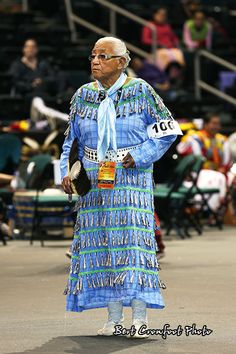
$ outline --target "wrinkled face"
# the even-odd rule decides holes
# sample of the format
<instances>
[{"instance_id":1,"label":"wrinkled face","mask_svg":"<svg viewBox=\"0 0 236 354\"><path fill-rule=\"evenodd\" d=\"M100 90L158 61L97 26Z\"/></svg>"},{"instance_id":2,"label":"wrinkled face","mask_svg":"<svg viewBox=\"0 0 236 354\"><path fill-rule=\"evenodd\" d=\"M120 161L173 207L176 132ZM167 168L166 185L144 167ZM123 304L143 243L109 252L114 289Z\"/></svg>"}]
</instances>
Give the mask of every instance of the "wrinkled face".
<instances>
[{"instance_id":1,"label":"wrinkled face","mask_svg":"<svg viewBox=\"0 0 236 354\"><path fill-rule=\"evenodd\" d=\"M200 12L199 12L195 14L194 18L194 22L197 27L202 27L203 23L204 25L205 18L204 14Z\"/></svg>"},{"instance_id":2,"label":"wrinkled face","mask_svg":"<svg viewBox=\"0 0 236 354\"><path fill-rule=\"evenodd\" d=\"M221 128L221 122L219 117L217 116L213 116L215 117L212 117L210 121L207 123L205 123L204 127L208 133L209 132L212 135L214 135L220 132Z\"/></svg>"},{"instance_id":3,"label":"wrinkled face","mask_svg":"<svg viewBox=\"0 0 236 354\"><path fill-rule=\"evenodd\" d=\"M155 13L153 17L154 21L155 22L159 24L162 24L166 23L167 19L167 11L165 9L161 9L159 10Z\"/></svg>"},{"instance_id":4,"label":"wrinkled face","mask_svg":"<svg viewBox=\"0 0 236 354\"><path fill-rule=\"evenodd\" d=\"M96 56L95 57L91 62L91 71L94 78L94 79L99 80L109 79L111 77L122 72L125 63L125 59L120 57L119 58L117 53L114 53L113 44L108 42L109 43L103 43L95 44L91 54ZM107 54L112 56L116 56L118 57L108 59L108 60L101 58L98 57L99 54ZM118 53L121 54L125 54L123 53Z\"/></svg>"},{"instance_id":5,"label":"wrinkled face","mask_svg":"<svg viewBox=\"0 0 236 354\"><path fill-rule=\"evenodd\" d=\"M32 58L32 57L36 57L38 53L38 48L37 43L33 40L27 40L24 45L23 50L23 52L24 56Z\"/></svg>"}]
</instances>

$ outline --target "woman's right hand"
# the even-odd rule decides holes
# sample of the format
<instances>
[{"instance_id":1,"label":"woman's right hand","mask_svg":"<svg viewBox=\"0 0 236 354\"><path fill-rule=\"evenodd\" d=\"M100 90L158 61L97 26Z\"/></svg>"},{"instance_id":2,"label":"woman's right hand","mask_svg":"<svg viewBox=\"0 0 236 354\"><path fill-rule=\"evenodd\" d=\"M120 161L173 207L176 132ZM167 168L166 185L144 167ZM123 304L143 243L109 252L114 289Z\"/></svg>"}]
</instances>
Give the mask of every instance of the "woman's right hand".
<instances>
[{"instance_id":1,"label":"woman's right hand","mask_svg":"<svg viewBox=\"0 0 236 354\"><path fill-rule=\"evenodd\" d=\"M73 194L73 191L71 185L71 181L69 177L67 176L65 176L62 181L62 185L63 189L66 194Z\"/></svg>"}]
</instances>

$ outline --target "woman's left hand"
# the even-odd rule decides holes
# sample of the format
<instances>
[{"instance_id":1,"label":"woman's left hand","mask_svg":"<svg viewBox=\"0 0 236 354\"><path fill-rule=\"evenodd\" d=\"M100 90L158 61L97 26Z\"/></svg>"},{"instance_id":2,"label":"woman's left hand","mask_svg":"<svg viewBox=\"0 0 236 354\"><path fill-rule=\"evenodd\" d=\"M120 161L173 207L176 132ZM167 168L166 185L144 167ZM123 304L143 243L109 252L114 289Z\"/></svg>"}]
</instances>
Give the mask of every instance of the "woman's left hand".
<instances>
[{"instance_id":1,"label":"woman's left hand","mask_svg":"<svg viewBox=\"0 0 236 354\"><path fill-rule=\"evenodd\" d=\"M135 162L131 155L129 154L131 153L127 153L127 155L123 158L122 163L124 168L130 168L135 167Z\"/></svg>"}]
</instances>

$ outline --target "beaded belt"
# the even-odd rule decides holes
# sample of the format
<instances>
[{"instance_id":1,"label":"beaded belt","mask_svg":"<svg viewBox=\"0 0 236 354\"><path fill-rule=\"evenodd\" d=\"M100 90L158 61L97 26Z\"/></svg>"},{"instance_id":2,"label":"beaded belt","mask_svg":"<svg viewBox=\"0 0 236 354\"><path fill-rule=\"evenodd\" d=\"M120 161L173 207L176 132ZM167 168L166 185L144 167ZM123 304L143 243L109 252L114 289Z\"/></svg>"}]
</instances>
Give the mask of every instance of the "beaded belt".
<instances>
[{"instance_id":1,"label":"beaded belt","mask_svg":"<svg viewBox=\"0 0 236 354\"><path fill-rule=\"evenodd\" d=\"M105 156L104 161L108 161L121 162L128 152L135 149L140 146L142 145L140 144L135 146L118 149L117 150L117 154L116 152L112 150L108 150ZM97 157L97 150L93 149L91 149L85 146L84 151L84 157L89 160L98 162Z\"/></svg>"}]
</instances>

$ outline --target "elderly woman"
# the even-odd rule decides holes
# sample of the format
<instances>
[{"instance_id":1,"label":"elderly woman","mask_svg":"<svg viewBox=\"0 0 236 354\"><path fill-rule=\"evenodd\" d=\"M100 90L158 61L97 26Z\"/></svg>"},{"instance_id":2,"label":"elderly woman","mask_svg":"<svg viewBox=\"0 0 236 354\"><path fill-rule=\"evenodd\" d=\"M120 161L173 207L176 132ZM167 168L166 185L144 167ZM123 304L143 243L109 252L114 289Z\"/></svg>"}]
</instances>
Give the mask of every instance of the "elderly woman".
<instances>
[{"instance_id":1,"label":"elderly woman","mask_svg":"<svg viewBox=\"0 0 236 354\"><path fill-rule=\"evenodd\" d=\"M127 77L124 71L130 60L129 53L121 40L111 37L105 37L97 40L90 56L92 74L95 81L84 85L78 89L72 99L69 123L61 157L62 184L66 193L71 194L72 190L67 168L69 151L74 138L78 138L78 158L81 159L92 186L87 195L78 197L78 212L71 249L72 255L69 278L65 291L67 298L66 310L78 312L89 309L108 307L108 320L102 329L98 330L98 335L112 335L116 324L122 324L124 318L122 309L124 305L132 307L132 322L135 334L130 337L143 338L149 336L140 334L138 330L143 325L148 325L146 308L161 309L165 307L160 290L164 285L160 280L158 274L157 248L155 240L154 227L153 178L152 179L153 163L162 157L176 138L176 134L181 134L177 124L162 101L149 84L140 79ZM106 161L111 162L109 171L111 184L106 187L97 176Z\"/></svg>"}]
</instances>

